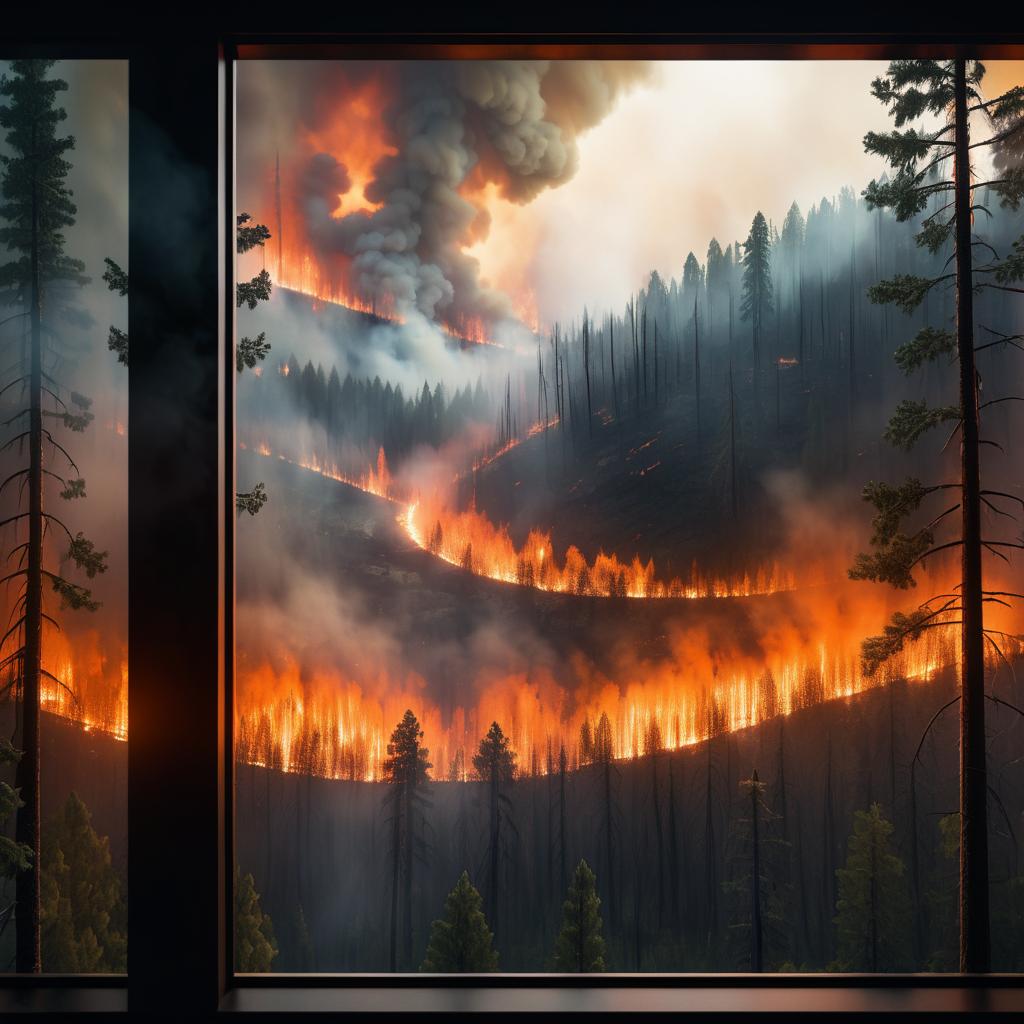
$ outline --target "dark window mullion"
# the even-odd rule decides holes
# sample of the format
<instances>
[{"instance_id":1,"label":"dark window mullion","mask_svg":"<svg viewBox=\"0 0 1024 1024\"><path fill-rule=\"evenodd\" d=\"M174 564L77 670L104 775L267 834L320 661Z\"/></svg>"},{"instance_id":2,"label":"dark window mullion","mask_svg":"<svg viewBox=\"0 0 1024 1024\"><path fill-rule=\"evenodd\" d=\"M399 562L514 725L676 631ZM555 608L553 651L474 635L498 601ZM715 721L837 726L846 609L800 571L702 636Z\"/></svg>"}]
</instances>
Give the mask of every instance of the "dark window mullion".
<instances>
[{"instance_id":1,"label":"dark window mullion","mask_svg":"<svg viewBox=\"0 0 1024 1024\"><path fill-rule=\"evenodd\" d=\"M225 324L223 234L224 198L219 188L223 160L222 75L213 31L195 38L155 39L132 49L129 73L130 166L129 335L131 340L129 450L129 728L128 819L129 845L129 997L132 1010L173 1010L180 1015L213 1010L225 985L223 874L225 855L222 629L223 620L224 512L220 421Z\"/></svg>"}]
</instances>

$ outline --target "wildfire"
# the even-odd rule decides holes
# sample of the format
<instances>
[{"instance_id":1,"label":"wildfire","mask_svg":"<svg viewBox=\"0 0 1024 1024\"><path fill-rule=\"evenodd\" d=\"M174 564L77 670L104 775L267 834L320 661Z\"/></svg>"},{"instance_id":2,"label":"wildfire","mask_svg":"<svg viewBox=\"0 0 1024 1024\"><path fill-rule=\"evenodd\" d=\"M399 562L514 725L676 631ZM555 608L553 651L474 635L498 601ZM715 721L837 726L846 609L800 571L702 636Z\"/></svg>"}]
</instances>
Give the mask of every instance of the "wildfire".
<instances>
[{"instance_id":1,"label":"wildfire","mask_svg":"<svg viewBox=\"0 0 1024 1024\"><path fill-rule=\"evenodd\" d=\"M477 509L453 510L436 500L418 497L406 502L395 490L383 448L379 449L376 466L359 475L346 473L315 455L293 460L279 454L282 460L405 506L397 519L415 545L446 562L485 578L551 592L601 598L674 599L729 598L765 595L795 589L798 581L792 572L777 564L728 578L706 575L694 564L689 578L659 579L653 559L644 562L636 555L630 562L602 552L590 563L575 545L570 545L561 559L556 558L550 532L533 528L522 547L516 548L505 526L496 526ZM476 460L475 469L493 462L522 442L513 439L485 458ZM255 447L258 455L271 456L271 448L262 442ZM805 576L799 582L803 585L822 581ZM535 436L543 427L534 424L528 436Z\"/></svg>"},{"instance_id":2,"label":"wildfire","mask_svg":"<svg viewBox=\"0 0 1024 1024\"><path fill-rule=\"evenodd\" d=\"M518 675L488 682L474 707L456 707L446 719L413 679L403 686L382 678L367 688L329 673L304 681L293 664L277 675L266 665L240 679L235 752L241 762L332 778L377 781L389 734L407 706L421 722L434 767L433 778L466 781L465 768L491 721L499 721L517 754L520 774L546 773L563 747L572 770L587 764L586 736L593 736L602 715L609 717L614 758L635 758L647 752L653 733L668 750L689 746L718 734L739 730L825 701L848 698L895 678L924 683L956 658L955 642L933 636L917 643L877 679L861 674L856 641L812 645L790 656L759 665L736 663L702 679L680 664L649 668L634 679L606 680L579 702L552 680ZM369 689L379 689L385 696L374 696Z\"/></svg>"},{"instance_id":3,"label":"wildfire","mask_svg":"<svg viewBox=\"0 0 1024 1024\"><path fill-rule=\"evenodd\" d=\"M62 633L46 627L40 688L40 707L44 712L81 725L85 731L103 733L121 742L128 739L128 666L126 645L114 656L106 649L97 630L90 630L70 640ZM11 666L9 676L2 683L12 682L17 666Z\"/></svg>"},{"instance_id":4,"label":"wildfire","mask_svg":"<svg viewBox=\"0 0 1024 1024\"><path fill-rule=\"evenodd\" d=\"M544 773L563 746L574 769L588 762L586 736L592 736L602 715L609 719L615 758L633 758L646 752L655 733L665 748L676 749L826 701L849 698L893 679L922 683L956 662L958 639L948 631L930 631L872 678L862 672L859 641L888 617L887 598L871 588L859 590L853 606L837 599L834 611L819 617L814 628L780 620L766 627L758 657L737 652L711 655L706 639L696 634L660 662L639 661L608 677L574 663L565 670L577 680L570 686L543 673L478 679L475 705L443 710L428 697L428 685L418 678L354 680L328 669L311 677L294 666L278 672L266 665L242 673L237 682L236 729L239 761L333 778L376 781L390 732L406 708L412 708L423 727L436 778L466 780L466 766L491 721L499 721L519 758L520 771ZM518 550L504 527L496 526L474 508L454 512L430 497L401 495L381 449L374 465L361 474L348 474L318 458L285 460L400 505L397 521L416 546L475 574L544 591L599 597L664 598L739 598L796 588L794 572L778 565L726 580L703 576L695 566L688 580L659 580L653 562L601 554L591 563L572 545L561 559L556 557L549 532L533 530ZM1012 658L1024 655L1024 641L1006 636L1003 653ZM822 603L819 597L797 593L805 619ZM253 450L271 457L271 448L263 442ZM949 589L949 581L933 580L936 587Z\"/></svg>"},{"instance_id":5,"label":"wildfire","mask_svg":"<svg viewBox=\"0 0 1024 1024\"><path fill-rule=\"evenodd\" d=\"M550 531L531 530L524 545L517 549L505 526L496 526L474 508L459 512L420 501L407 507L404 517L405 531L417 545L449 563L488 578L547 591L593 597L624 597L644 599L746 597L794 589L796 582L794 575L780 566L771 566L727 580L702 574L695 564L688 579L659 579L653 559L624 561L614 554L599 553L593 561L588 561L575 545L570 545L561 561L555 557Z\"/></svg>"}]
</instances>

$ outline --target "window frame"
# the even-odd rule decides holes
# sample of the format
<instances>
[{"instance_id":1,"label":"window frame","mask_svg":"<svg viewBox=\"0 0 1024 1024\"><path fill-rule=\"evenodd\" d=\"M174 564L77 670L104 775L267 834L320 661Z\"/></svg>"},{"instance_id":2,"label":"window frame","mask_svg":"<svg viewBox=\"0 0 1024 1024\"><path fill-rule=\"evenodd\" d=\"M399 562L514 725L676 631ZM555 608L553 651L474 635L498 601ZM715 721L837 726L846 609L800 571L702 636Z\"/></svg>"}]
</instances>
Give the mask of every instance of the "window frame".
<instances>
[{"instance_id":1,"label":"window frame","mask_svg":"<svg viewBox=\"0 0 1024 1024\"><path fill-rule=\"evenodd\" d=\"M1024 57L1024 36L919 34L694 33L686 35L425 33L347 34L234 33L213 27L159 38L88 33L48 43L39 33L6 49L15 56L127 57L129 62L130 260L129 333L133 339L129 399L133 415L129 435L129 665L128 899L130 946L128 976L2 976L0 1009L210 1012L486 1012L651 1011L740 1012L945 1011L1023 1010L1020 975L843 975L667 974L428 976L409 974L244 975L233 971L231 915L234 812L233 691L235 509L234 92L236 61L257 58L484 56L582 56L674 58L878 59L912 56ZM152 228L156 208L165 224L216 224L189 237L189 246L162 248ZM155 140L189 168L190 192L151 153ZM176 430L167 430L167 411L177 415Z\"/></svg>"}]
</instances>

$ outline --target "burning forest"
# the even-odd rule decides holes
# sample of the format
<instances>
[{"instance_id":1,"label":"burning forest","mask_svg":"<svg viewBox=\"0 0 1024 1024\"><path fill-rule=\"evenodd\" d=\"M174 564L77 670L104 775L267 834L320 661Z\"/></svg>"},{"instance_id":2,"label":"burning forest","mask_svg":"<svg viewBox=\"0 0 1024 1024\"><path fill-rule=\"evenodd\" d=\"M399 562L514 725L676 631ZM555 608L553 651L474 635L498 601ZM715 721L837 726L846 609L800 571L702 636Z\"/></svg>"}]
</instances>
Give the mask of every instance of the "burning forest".
<instances>
[{"instance_id":1,"label":"burning forest","mask_svg":"<svg viewBox=\"0 0 1024 1024\"><path fill-rule=\"evenodd\" d=\"M479 970L565 970L559 911L570 885L592 889L602 956L573 970L881 970L1021 969L1022 885L1015 839L1024 796L1014 745L1021 729L1021 406L1022 86L971 61L719 68L636 61L343 61L242 63L238 82L235 675L233 697L238 865L269 939L235 965L242 971L449 971L434 939L447 894L479 905L488 937ZM126 640L117 625L45 633L37 706L102 737L114 759L128 737ZM865 948L859 866L868 847L897 869L877 880L893 910L884 944ZM97 462L124 447L127 428L107 374L99 379ZM819 108L810 72L830 78L860 135ZM21 633L4 638L8 690L24 701ZM963 950L983 890L987 960ZM775 138L741 104L740 87L759 89ZM758 170L723 139L748 132L765 156ZM966 877L959 851L985 849L991 878ZM716 84L710 113L689 109L702 75ZM966 786L957 745L989 789ZM96 567L71 530L71 561ZM51 530L42 550L60 559Z\"/></svg>"}]
</instances>

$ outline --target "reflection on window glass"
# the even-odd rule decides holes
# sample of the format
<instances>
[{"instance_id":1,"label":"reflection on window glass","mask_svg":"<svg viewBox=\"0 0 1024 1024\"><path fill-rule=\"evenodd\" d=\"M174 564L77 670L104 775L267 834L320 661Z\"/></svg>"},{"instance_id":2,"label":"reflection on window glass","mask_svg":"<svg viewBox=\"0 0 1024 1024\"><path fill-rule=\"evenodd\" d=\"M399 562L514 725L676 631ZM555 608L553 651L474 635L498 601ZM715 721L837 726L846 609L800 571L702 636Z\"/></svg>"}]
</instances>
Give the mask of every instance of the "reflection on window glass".
<instances>
[{"instance_id":1,"label":"reflection on window glass","mask_svg":"<svg viewBox=\"0 0 1024 1024\"><path fill-rule=\"evenodd\" d=\"M1022 645L1018 603L1021 405L997 400L1020 392L1021 164L1022 69L997 63L497 61L249 61L238 69L237 358L236 966L242 971L946 971L960 967L960 892L972 909L964 926L970 969L1020 970L1024 883L1014 837L1024 800L1015 741ZM983 394L981 449L959 394L957 364L975 350ZM989 747L972 749L962 821L957 697L963 677L968 719ZM970 124L971 190L953 187L954 128ZM953 258L957 230L973 219L972 267ZM983 577L963 574L961 551L981 559ZM980 449L983 493L969 482Z\"/></svg>"},{"instance_id":2,"label":"reflection on window glass","mask_svg":"<svg viewBox=\"0 0 1024 1024\"><path fill-rule=\"evenodd\" d=\"M0 60L0 417L3 445L0 449L0 548L4 557L2 645L0 649L0 969L62 973L122 972L126 969L127 569L127 62L113 61Z\"/></svg>"}]
</instances>

